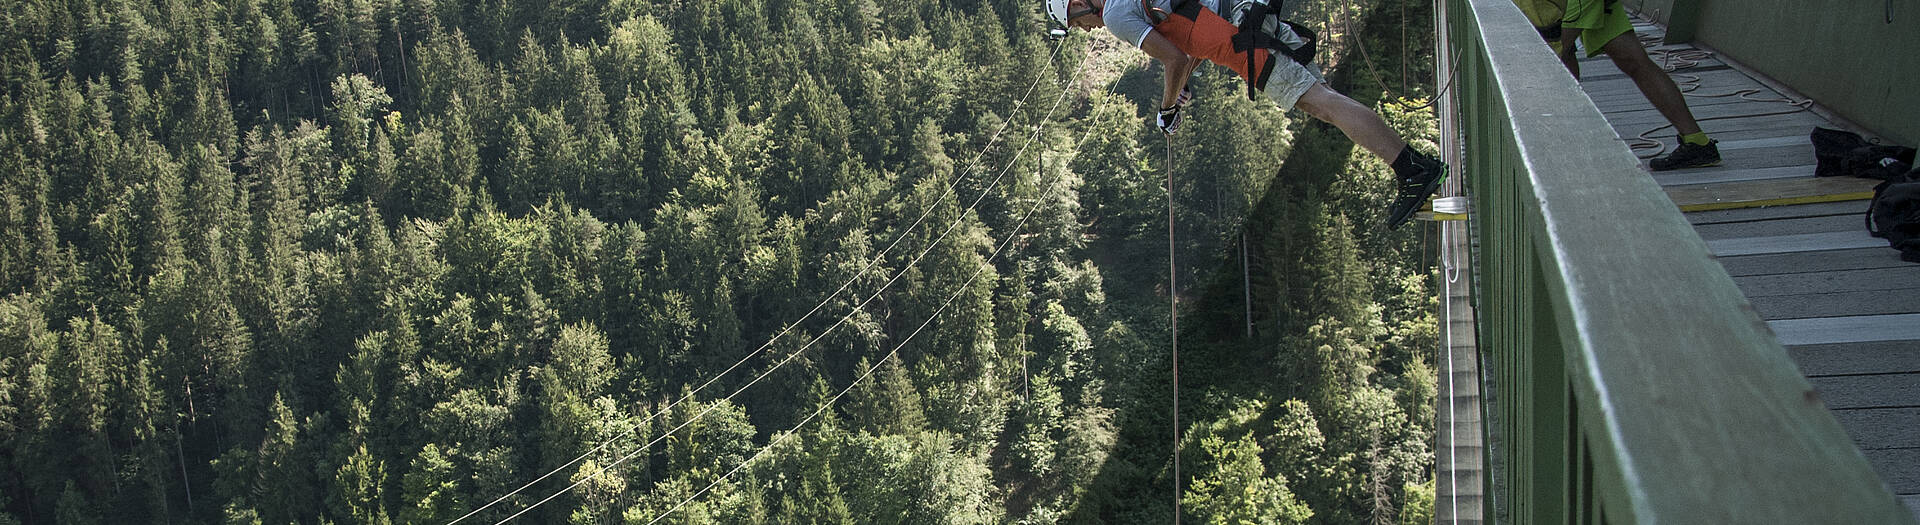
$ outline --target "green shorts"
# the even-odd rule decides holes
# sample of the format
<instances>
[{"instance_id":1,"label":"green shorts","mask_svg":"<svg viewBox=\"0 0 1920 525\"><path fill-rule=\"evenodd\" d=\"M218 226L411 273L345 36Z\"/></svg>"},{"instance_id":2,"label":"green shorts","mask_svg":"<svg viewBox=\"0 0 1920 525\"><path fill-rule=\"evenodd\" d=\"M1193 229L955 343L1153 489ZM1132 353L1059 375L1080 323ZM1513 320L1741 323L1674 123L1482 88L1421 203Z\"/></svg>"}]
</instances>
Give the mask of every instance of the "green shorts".
<instances>
[{"instance_id":1,"label":"green shorts","mask_svg":"<svg viewBox=\"0 0 1920 525\"><path fill-rule=\"evenodd\" d=\"M1580 37L1589 57L1600 55L1605 44L1616 37L1634 31L1626 12L1626 8L1617 1L1608 6L1608 0L1568 0L1563 20L1563 27L1582 30Z\"/></svg>"}]
</instances>

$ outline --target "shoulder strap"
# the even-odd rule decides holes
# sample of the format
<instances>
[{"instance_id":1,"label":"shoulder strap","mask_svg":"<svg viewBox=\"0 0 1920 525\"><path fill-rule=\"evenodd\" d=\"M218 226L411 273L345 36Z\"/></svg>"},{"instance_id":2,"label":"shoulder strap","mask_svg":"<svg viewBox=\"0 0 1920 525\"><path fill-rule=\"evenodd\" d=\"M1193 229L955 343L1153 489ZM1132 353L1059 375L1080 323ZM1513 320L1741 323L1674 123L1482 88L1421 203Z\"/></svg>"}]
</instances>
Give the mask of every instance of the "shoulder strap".
<instances>
[{"instance_id":1,"label":"shoulder strap","mask_svg":"<svg viewBox=\"0 0 1920 525\"><path fill-rule=\"evenodd\" d=\"M1166 19L1170 14L1168 11L1155 8L1151 0L1141 0L1142 9L1152 23L1157 25Z\"/></svg>"},{"instance_id":2,"label":"shoulder strap","mask_svg":"<svg viewBox=\"0 0 1920 525\"><path fill-rule=\"evenodd\" d=\"M1892 180L1886 180L1875 186L1873 198L1870 200L1868 209L1864 215L1865 224L1868 232L1872 237L1881 238L1887 236L1877 228L1874 219L1874 211L1878 206L1886 189L1895 182Z\"/></svg>"}]
</instances>

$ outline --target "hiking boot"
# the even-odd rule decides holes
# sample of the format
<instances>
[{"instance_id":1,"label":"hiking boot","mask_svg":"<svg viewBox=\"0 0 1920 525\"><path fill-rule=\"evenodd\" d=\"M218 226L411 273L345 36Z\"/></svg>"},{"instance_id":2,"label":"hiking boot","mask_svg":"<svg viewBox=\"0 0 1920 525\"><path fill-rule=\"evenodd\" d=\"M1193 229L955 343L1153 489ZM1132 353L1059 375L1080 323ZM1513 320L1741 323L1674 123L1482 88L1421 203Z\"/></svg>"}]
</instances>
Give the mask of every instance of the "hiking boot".
<instances>
[{"instance_id":1,"label":"hiking boot","mask_svg":"<svg viewBox=\"0 0 1920 525\"><path fill-rule=\"evenodd\" d=\"M1652 159L1649 163L1649 170L1657 171L1716 166L1721 163L1721 158L1717 149L1717 141L1711 139L1706 145L1694 145L1682 141L1672 154L1667 156Z\"/></svg>"},{"instance_id":2,"label":"hiking boot","mask_svg":"<svg viewBox=\"0 0 1920 525\"><path fill-rule=\"evenodd\" d=\"M1415 211L1437 190L1446 177L1449 166L1437 159L1412 151L1414 169L1399 177L1398 192L1390 208L1387 223L1389 230L1396 229L1412 219Z\"/></svg>"}]
</instances>

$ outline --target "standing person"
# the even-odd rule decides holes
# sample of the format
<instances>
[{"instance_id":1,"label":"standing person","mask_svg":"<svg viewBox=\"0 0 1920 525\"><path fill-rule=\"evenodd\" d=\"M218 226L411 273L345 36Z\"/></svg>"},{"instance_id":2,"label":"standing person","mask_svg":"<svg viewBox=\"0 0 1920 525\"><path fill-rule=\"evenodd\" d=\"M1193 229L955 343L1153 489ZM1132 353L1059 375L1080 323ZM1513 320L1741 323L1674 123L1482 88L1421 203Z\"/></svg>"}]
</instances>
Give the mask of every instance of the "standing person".
<instances>
[{"instance_id":1,"label":"standing person","mask_svg":"<svg viewBox=\"0 0 1920 525\"><path fill-rule=\"evenodd\" d=\"M1262 91L1283 109L1298 107L1315 118L1333 124L1358 145L1391 164L1398 180L1398 191L1385 219L1389 230L1405 224L1445 178L1448 166L1434 157L1412 149L1376 112L1326 86L1317 73L1305 66L1312 58L1311 37L1302 38L1293 27L1267 12L1265 4L1242 1L1227 15L1243 23L1244 29L1224 18L1219 9L1222 0L1046 0L1047 13L1060 24L1089 30L1105 27L1120 39L1138 47L1162 64L1166 72L1157 124L1166 135L1176 132L1193 92L1185 85L1192 71L1206 60L1228 67L1249 83L1249 95Z\"/></svg>"},{"instance_id":2,"label":"standing person","mask_svg":"<svg viewBox=\"0 0 1920 525\"><path fill-rule=\"evenodd\" d=\"M1677 86L1666 72L1653 62L1641 45L1624 8L1618 5L1618 0L1515 0L1549 42L1553 43L1563 63L1577 80L1580 74L1575 48L1576 40L1583 44L1589 58L1604 53L1631 79L1642 93L1679 134L1679 145L1670 155L1649 161L1649 170L1656 171L1715 166L1721 162L1716 142L1701 129Z\"/></svg>"}]
</instances>

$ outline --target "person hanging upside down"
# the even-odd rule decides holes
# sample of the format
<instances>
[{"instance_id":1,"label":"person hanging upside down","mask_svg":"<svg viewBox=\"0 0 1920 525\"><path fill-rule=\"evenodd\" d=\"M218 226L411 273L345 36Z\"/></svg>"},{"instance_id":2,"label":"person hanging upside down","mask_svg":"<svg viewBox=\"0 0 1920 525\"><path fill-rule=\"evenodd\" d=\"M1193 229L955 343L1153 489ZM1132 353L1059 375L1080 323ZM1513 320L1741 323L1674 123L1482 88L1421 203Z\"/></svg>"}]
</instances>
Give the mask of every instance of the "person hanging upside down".
<instances>
[{"instance_id":1,"label":"person hanging upside down","mask_svg":"<svg viewBox=\"0 0 1920 525\"><path fill-rule=\"evenodd\" d=\"M1161 107L1156 122L1164 134L1176 133L1193 91L1185 84L1194 69L1207 60L1226 67L1248 82L1250 96L1261 91L1284 110L1297 107L1316 119L1330 123L1363 148L1391 164L1398 180L1398 191L1385 219L1389 230L1407 223L1448 174L1446 163L1412 148L1373 110L1329 88L1315 71L1307 67L1314 53L1311 32L1304 36L1293 26L1267 10L1265 3L1230 0L1230 11L1223 15L1218 0L1046 0L1047 14L1060 24L1087 30L1104 27L1120 39L1136 46L1164 65L1165 74Z\"/></svg>"}]
</instances>

